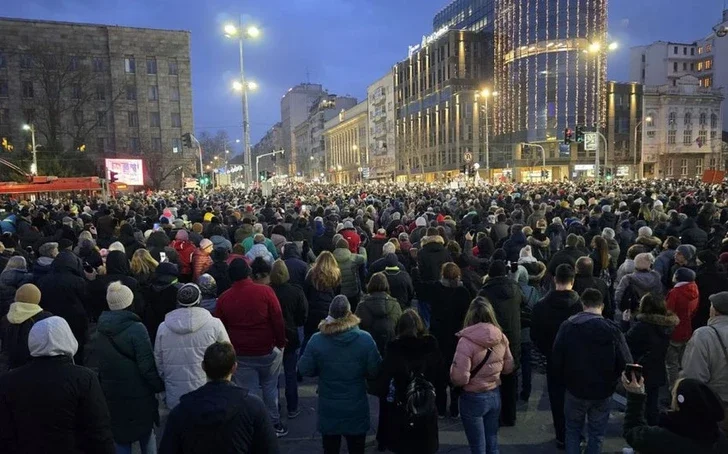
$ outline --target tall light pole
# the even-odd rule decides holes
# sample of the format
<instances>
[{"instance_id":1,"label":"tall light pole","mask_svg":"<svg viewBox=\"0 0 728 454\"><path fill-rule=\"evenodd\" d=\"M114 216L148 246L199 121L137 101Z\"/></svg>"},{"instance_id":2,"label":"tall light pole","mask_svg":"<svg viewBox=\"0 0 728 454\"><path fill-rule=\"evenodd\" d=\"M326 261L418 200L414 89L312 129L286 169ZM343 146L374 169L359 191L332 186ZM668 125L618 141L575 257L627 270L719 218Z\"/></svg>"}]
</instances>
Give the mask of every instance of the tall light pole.
<instances>
[{"instance_id":1,"label":"tall light pole","mask_svg":"<svg viewBox=\"0 0 728 454\"><path fill-rule=\"evenodd\" d=\"M642 172L638 172L637 161L637 145L638 131L641 125L645 122L650 123L652 122L652 116L647 116L642 120L638 122L635 128L634 139L634 148L633 161L634 175L635 179L639 178L639 177Z\"/></svg>"},{"instance_id":2,"label":"tall light pole","mask_svg":"<svg viewBox=\"0 0 728 454\"><path fill-rule=\"evenodd\" d=\"M33 124L23 124L23 130L30 131L31 135L32 155L33 161L31 169L31 174L35 176L38 175L38 171L36 151L36 145L35 128Z\"/></svg>"},{"instance_id":3,"label":"tall light pole","mask_svg":"<svg viewBox=\"0 0 728 454\"><path fill-rule=\"evenodd\" d=\"M603 51L604 52L617 50L618 46L617 42L612 42L605 47L601 42L595 42L590 44L587 50L583 52L594 54L596 55L597 83L596 98L596 112L595 116L596 132L600 134L601 130L600 118L601 102L601 60ZM595 181L599 180L600 158L599 141L597 137L596 145L595 160L595 166L594 170L595 174Z\"/></svg>"},{"instance_id":4,"label":"tall light pole","mask_svg":"<svg viewBox=\"0 0 728 454\"><path fill-rule=\"evenodd\" d=\"M489 156L490 152L489 147L489 98L492 96L497 96L498 92L492 92L488 89L484 89L479 92L475 94L476 99L481 96L484 100L484 108L485 130L484 139L485 137L485 160L486 180L490 182L490 169Z\"/></svg>"},{"instance_id":5,"label":"tall light pole","mask_svg":"<svg viewBox=\"0 0 728 454\"><path fill-rule=\"evenodd\" d=\"M252 164L250 143L249 122L248 101L246 88L254 89L250 84L246 84L244 65L244 38L257 38L260 34L260 30L253 26L243 29L243 19L241 14L238 26L229 24L224 27L225 35L231 38L237 37L239 41L240 86L242 90L243 138L244 143L243 147L246 166L245 171L245 180L246 184L249 188L253 181L251 171Z\"/></svg>"}]
</instances>

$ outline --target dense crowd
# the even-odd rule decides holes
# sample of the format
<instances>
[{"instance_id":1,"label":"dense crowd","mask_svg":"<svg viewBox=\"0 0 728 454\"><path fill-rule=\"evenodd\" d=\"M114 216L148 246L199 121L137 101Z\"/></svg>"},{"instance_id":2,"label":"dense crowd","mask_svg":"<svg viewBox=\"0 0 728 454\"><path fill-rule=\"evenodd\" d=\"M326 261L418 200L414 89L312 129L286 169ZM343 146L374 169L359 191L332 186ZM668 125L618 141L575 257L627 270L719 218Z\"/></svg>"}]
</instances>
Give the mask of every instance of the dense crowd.
<instances>
[{"instance_id":1,"label":"dense crowd","mask_svg":"<svg viewBox=\"0 0 728 454\"><path fill-rule=\"evenodd\" d=\"M350 454L363 454L370 425L369 395L378 398L377 448L397 453L431 454L439 450L438 423L444 417L460 418L472 453L498 453L498 427L517 425L517 401L531 398L533 371L545 373L557 448L570 453L600 453L615 393L627 396L623 432L626 443L639 453L727 453L728 441L728 184L709 185L696 181L641 181L637 182L525 184L455 188L424 184L347 186L304 184L277 187L271 196L228 189L206 194L176 191L127 194L106 202L80 195L51 200L5 201L0 240L0 451L10 453L129 453L137 442L143 453L279 452L278 441L300 414L298 387L305 376L316 378L318 426L324 453L338 453L344 440ZM160 408L171 410L160 422Z\"/></svg>"}]
</instances>

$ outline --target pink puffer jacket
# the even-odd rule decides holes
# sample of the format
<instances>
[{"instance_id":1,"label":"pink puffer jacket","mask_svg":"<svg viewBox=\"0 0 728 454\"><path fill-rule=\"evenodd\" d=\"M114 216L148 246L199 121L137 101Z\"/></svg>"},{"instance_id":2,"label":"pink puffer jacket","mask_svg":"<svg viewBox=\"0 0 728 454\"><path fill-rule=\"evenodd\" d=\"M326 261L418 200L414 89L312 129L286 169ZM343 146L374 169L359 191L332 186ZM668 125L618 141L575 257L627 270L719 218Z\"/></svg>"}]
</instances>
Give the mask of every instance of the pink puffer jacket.
<instances>
[{"instance_id":1,"label":"pink puffer jacket","mask_svg":"<svg viewBox=\"0 0 728 454\"><path fill-rule=\"evenodd\" d=\"M464 329L457 334L459 340L450 372L451 382L456 386L463 386L464 391L475 392L483 392L492 390L500 386L500 373L509 374L514 370L514 361L510 351L508 339L498 327L488 323L480 323ZM488 347L493 350L487 362L476 375L471 377L471 372L485 357Z\"/></svg>"}]
</instances>

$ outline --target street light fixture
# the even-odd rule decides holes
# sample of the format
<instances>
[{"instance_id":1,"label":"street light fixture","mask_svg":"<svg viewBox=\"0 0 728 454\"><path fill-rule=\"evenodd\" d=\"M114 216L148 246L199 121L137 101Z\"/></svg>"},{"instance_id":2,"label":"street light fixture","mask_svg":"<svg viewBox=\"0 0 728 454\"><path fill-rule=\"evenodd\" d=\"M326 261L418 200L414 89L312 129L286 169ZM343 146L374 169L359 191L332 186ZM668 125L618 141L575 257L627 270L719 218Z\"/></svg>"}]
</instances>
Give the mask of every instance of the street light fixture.
<instances>
[{"instance_id":1,"label":"street light fixture","mask_svg":"<svg viewBox=\"0 0 728 454\"><path fill-rule=\"evenodd\" d=\"M599 136L604 137L601 133L600 115L601 99L601 64L602 52L618 50L618 43L612 42L603 47L603 43L597 42L592 42L584 52L594 54L596 55L596 75L597 79L596 102L596 112L595 119L596 131ZM600 157L600 152L599 148L600 142L598 137L596 142L595 161L594 174L595 172L595 181L599 179ZM605 148L605 167L607 163L607 156L608 150Z\"/></svg>"},{"instance_id":2,"label":"street light fixture","mask_svg":"<svg viewBox=\"0 0 728 454\"><path fill-rule=\"evenodd\" d=\"M486 177L489 182L490 179L489 150L489 109L488 102L490 97L498 96L498 91L491 91L487 88L485 88L478 92L475 93L475 98L478 99L479 97L484 99L484 106L485 128L485 163Z\"/></svg>"},{"instance_id":3,"label":"street light fixture","mask_svg":"<svg viewBox=\"0 0 728 454\"><path fill-rule=\"evenodd\" d=\"M31 135L31 139L32 153L33 162L30 169L32 175L37 175L38 171L36 151L36 147L35 128L33 124L26 124L21 128L26 131L30 131Z\"/></svg>"}]
</instances>

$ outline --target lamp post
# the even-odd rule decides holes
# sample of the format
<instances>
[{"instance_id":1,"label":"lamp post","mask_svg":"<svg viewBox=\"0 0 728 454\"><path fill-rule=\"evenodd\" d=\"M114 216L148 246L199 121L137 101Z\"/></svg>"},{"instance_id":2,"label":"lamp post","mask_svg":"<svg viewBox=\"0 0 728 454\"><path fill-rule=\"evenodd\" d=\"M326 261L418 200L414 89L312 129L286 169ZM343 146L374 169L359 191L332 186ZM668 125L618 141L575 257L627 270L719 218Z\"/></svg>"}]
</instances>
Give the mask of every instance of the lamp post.
<instances>
[{"instance_id":1,"label":"lamp post","mask_svg":"<svg viewBox=\"0 0 728 454\"><path fill-rule=\"evenodd\" d=\"M475 98L482 97L484 100L484 108L485 130L484 139L485 137L485 160L486 180L490 182L489 143L489 104L488 106L489 99L492 95L494 97L498 95L498 92L493 91L493 92L486 88L475 94Z\"/></svg>"},{"instance_id":2,"label":"lamp post","mask_svg":"<svg viewBox=\"0 0 728 454\"><path fill-rule=\"evenodd\" d=\"M31 174L35 176L38 175L37 159L36 152L36 145L35 128L33 124L25 124L22 128L27 131L30 131L31 135L32 154L33 162L31 168Z\"/></svg>"},{"instance_id":3,"label":"lamp post","mask_svg":"<svg viewBox=\"0 0 728 454\"><path fill-rule=\"evenodd\" d=\"M249 120L247 91L246 87L253 90L258 86L251 83L246 84L244 68L244 48L243 44L245 38L257 38L260 34L260 29L253 27L243 28L243 19L241 14L238 26L233 24L229 24L224 27L225 35L230 38L238 37L239 43L239 56L240 76L239 85L242 92L243 140L243 147L246 166L245 171L245 181L249 188L252 183L252 178L251 171L252 165L250 145Z\"/></svg>"},{"instance_id":4,"label":"lamp post","mask_svg":"<svg viewBox=\"0 0 728 454\"><path fill-rule=\"evenodd\" d=\"M635 128L634 139L634 146L633 163L634 173L635 179L639 178L642 172L640 170L638 173L637 160L637 143L638 131L641 125L646 121L648 124L652 122L652 116L648 116L639 122L638 122Z\"/></svg>"},{"instance_id":5,"label":"lamp post","mask_svg":"<svg viewBox=\"0 0 728 454\"><path fill-rule=\"evenodd\" d=\"M596 99L596 111L595 118L596 132L600 134L601 127L600 123L601 89L601 58L603 52L616 50L618 46L617 42L612 42L605 47L599 42L592 42L584 52L596 55L597 82ZM595 174L595 181L599 180L600 158L599 141L597 137L595 156L595 166L594 170Z\"/></svg>"}]
</instances>

